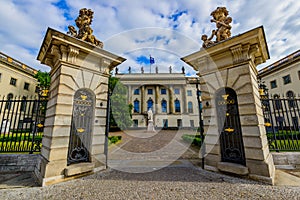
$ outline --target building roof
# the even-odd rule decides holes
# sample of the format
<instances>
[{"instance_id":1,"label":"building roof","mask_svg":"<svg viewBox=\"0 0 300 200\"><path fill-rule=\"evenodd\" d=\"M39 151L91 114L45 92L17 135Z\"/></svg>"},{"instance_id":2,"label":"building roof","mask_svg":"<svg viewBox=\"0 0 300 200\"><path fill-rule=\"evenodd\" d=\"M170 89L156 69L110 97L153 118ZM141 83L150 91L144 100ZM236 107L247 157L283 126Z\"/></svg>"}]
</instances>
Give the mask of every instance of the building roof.
<instances>
[{"instance_id":1,"label":"building roof","mask_svg":"<svg viewBox=\"0 0 300 200\"><path fill-rule=\"evenodd\" d=\"M287 56L262 69L257 73L259 73L258 76L261 77L265 76L273 72L274 71L278 71L276 70L282 69L288 66L292 63L296 61L296 60L300 60L300 49Z\"/></svg>"},{"instance_id":2,"label":"building roof","mask_svg":"<svg viewBox=\"0 0 300 200\"><path fill-rule=\"evenodd\" d=\"M0 62L5 63L6 65L23 72L29 75L34 76L37 72L37 70L33 68L32 68L25 64L17 60L12 58L9 56L5 54L0 51Z\"/></svg>"}]
</instances>

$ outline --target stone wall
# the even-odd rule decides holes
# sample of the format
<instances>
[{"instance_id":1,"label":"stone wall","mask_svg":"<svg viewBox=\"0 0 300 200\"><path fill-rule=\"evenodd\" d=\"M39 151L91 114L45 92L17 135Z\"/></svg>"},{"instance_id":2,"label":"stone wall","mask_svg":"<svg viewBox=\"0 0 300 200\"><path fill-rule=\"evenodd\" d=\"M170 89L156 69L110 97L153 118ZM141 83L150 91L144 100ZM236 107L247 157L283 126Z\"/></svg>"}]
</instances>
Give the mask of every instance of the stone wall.
<instances>
[{"instance_id":1,"label":"stone wall","mask_svg":"<svg viewBox=\"0 0 300 200\"><path fill-rule=\"evenodd\" d=\"M1 154L0 157L0 171L1 173L16 172L33 172L35 167L37 166L38 160L40 156L39 154Z\"/></svg>"},{"instance_id":2,"label":"stone wall","mask_svg":"<svg viewBox=\"0 0 300 200\"><path fill-rule=\"evenodd\" d=\"M274 162L276 168L287 169L293 169L295 168L300 169L300 152L284 152L276 153L278 152L273 152L272 154Z\"/></svg>"}]
</instances>

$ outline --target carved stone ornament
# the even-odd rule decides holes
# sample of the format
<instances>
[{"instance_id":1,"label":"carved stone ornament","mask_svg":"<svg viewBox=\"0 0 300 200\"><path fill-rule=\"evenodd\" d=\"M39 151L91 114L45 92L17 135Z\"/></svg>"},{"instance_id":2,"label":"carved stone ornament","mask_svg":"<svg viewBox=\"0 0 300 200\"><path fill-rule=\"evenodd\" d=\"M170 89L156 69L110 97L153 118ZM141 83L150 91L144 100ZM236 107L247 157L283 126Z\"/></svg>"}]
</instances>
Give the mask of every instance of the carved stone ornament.
<instances>
[{"instance_id":1,"label":"carved stone ornament","mask_svg":"<svg viewBox=\"0 0 300 200\"><path fill-rule=\"evenodd\" d=\"M79 15L75 21L76 25L79 28L78 33L75 27L71 25L68 26L69 31L66 33L72 36L82 40L93 44L101 48L103 48L103 42L99 41L93 34L93 30L90 26L92 22L94 12L91 9L83 8L79 10Z\"/></svg>"},{"instance_id":2,"label":"carved stone ornament","mask_svg":"<svg viewBox=\"0 0 300 200\"><path fill-rule=\"evenodd\" d=\"M232 22L232 18L228 16L229 12L227 11L226 7L217 7L217 9L212 12L211 15L214 18L210 20L212 23L216 23L216 30L213 30L209 38L205 33L201 38L203 41L202 47L205 48L207 48L219 42L227 39L231 37L231 27L230 23ZM211 40L216 36L216 40L214 41Z\"/></svg>"}]
</instances>

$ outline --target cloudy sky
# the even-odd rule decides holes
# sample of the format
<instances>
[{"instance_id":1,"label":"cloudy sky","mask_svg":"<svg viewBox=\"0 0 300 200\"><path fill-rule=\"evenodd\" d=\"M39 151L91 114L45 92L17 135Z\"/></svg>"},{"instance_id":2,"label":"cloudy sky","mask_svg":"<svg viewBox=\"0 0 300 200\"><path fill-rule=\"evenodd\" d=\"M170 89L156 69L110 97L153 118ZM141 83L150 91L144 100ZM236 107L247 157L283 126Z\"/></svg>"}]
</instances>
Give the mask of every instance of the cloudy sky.
<instances>
[{"instance_id":1,"label":"cloudy sky","mask_svg":"<svg viewBox=\"0 0 300 200\"><path fill-rule=\"evenodd\" d=\"M300 0L213 0L209 1L191 0L153 0L149 1L135 0L15 0L0 0L1 4L0 9L0 51L34 68L44 71L50 71L49 67L40 64L36 59L38 53L46 31L48 27L67 33L67 25L75 25L74 21L78 15L78 11L82 8L90 8L95 12L92 26L95 36L104 43L104 49L128 59L119 68L119 72L126 72L130 65L133 72L139 72L142 66L146 72L150 72L149 55L156 59L152 69L157 66L160 72L167 72L171 65L174 72L180 72L183 65L188 75L196 74L193 70L179 59L184 56L199 50L202 44L201 34L209 34L216 25L210 22L210 14L217 6L226 6L229 11L229 15L233 18L232 31L233 36L263 25L266 36L271 59L258 67L259 69L270 64L283 57L299 49L300 45Z\"/></svg>"}]
</instances>

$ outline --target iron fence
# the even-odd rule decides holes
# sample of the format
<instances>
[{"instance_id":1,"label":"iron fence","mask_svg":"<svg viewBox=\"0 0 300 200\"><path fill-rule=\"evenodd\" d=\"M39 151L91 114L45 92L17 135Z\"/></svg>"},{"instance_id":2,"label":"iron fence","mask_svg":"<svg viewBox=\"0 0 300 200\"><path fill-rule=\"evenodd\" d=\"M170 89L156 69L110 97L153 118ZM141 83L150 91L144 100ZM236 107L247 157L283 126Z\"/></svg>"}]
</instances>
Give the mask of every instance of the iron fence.
<instances>
[{"instance_id":1,"label":"iron fence","mask_svg":"<svg viewBox=\"0 0 300 200\"><path fill-rule=\"evenodd\" d=\"M262 102L263 112L264 116L267 135L270 150L277 151L277 152L282 151L300 151L300 129L299 125L300 111L300 99L294 98L295 97L289 98L284 98L263 96L261 100Z\"/></svg>"},{"instance_id":2,"label":"iron fence","mask_svg":"<svg viewBox=\"0 0 300 200\"><path fill-rule=\"evenodd\" d=\"M47 101L48 100L37 99L29 100L25 97L15 98L16 99L7 98L3 97L0 101L0 153L15 152L27 152L31 153L36 152L40 152L41 148L41 139L42 141L44 123Z\"/></svg>"}]
</instances>

